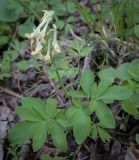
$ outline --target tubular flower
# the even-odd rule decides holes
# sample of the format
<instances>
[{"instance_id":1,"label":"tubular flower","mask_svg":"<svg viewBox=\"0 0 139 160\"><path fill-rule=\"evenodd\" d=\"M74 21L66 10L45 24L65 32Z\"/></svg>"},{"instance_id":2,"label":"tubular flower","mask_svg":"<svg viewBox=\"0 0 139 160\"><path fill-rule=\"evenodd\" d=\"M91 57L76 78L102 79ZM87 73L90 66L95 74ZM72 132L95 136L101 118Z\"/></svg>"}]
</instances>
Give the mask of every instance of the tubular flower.
<instances>
[{"instance_id":1,"label":"tubular flower","mask_svg":"<svg viewBox=\"0 0 139 160\"><path fill-rule=\"evenodd\" d=\"M49 60L50 58L50 49L52 44L52 46L53 50L58 53L62 52L61 51L57 41L57 29L55 24L53 25L53 29L50 29L47 31L48 26L50 23L53 17L54 13L55 12L51 11L43 10L44 14L39 25L38 25L36 29L34 29L32 33L26 33L25 36L29 39L31 40L31 45L35 46L34 47L34 50L32 51L32 55L36 55L41 59ZM42 50L46 41L45 38L45 37L47 38L48 37L48 46L47 55L43 56L41 53ZM52 32L53 32L53 39L51 40L49 40L49 36L47 35Z\"/></svg>"},{"instance_id":2,"label":"tubular flower","mask_svg":"<svg viewBox=\"0 0 139 160\"><path fill-rule=\"evenodd\" d=\"M48 54L46 55L45 55L44 59L46 60L44 61L50 60L50 55Z\"/></svg>"},{"instance_id":3,"label":"tubular flower","mask_svg":"<svg viewBox=\"0 0 139 160\"><path fill-rule=\"evenodd\" d=\"M54 30L54 34L52 43L54 51L60 53L61 51L57 41L57 29L55 23L53 26Z\"/></svg>"},{"instance_id":4,"label":"tubular flower","mask_svg":"<svg viewBox=\"0 0 139 160\"><path fill-rule=\"evenodd\" d=\"M36 55L36 54L40 53L43 47L40 41L37 41L36 43L36 47L34 51L32 51L32 55Z\"/></svg>"},{"instance_id":5,"label":"tubular flower","mask_svg":"<svg viewBox=\"0 0 139 160\"><path fill-rule=\"evenodd\" d=\"M32 51L32 55L36 55L36 54L40 53L43 48L42 42L43 44L45 41L45 37L48 26L50 22L51 21L54 14L54 12L53 11L49 11L43 10L44 14L41 20L41 22L36 29L34 29L33 33L29 33L31 34L27 33L25 35L26 37L31 40L31 45L34 45L36 47L34 51Z\"/></svg>"}]
</instances>

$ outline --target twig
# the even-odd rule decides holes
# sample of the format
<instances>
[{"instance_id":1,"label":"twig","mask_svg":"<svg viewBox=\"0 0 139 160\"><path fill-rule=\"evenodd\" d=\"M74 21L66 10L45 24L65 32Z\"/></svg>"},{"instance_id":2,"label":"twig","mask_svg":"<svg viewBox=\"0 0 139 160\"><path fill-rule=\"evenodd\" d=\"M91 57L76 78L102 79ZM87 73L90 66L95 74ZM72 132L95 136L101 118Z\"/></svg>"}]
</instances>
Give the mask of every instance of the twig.
<instances>
[{"instance_id":1,"label":"twig","mask_svg":"<svg viewBox=\"0 0 139 160\"><path fill-rule=\"evenodd\" d=\"M19 99L22 99L24 97L8 89L1 86L0 85L0 89L1 91L6 93L10 95Z\"/></svg>"},{"instance_id":2,"label":"twig","mask_svg":"<svg viewBox=\"0 0 139 160\"><path fill-rule=\"evenodd\" d=\"M70 29L70 32L73 37L81 41L83 41L83 39L82 39L78 36L76 35L72 29Z\"/></svg>"},{"instance_id":3,"label":"twig","mask_svg":"<svg viewBox=\"0 0 139 160\"><path fill-rule=\"evenodd\" d=\"M56 93L57 91L57 89L54 83L50 78L49 80L51 85L55 91ZM64 105L64 104L60 96L58 95L57 94L57 98L62 106Z\"/></svg>"},{"instance_id":4,"label":"twig","mask_svg":"<svg viewBox=\"0 0 139 160\"><path fill-rule=\"evenodd\" d=\"M53 58L51 51L50 54L50 58L55 69L56 74L62 89L65 95L69 100L71 103L71 104L75 106L75 105L72 100L72 99L69 95L67 90L64 85L64 83L60 76L59 72L56 66L55 61Z\"/></svg>"},{"instance_id":5,"label":"twig","mask_svg":"<svg viewBox=\"0 0 139 160\"><path fill-rule=\"evenodd\" d=\"M48 78L48 77L48 76L44 70L43 71L43 72L45 76L45 77L49 79L49 81L51 85L55 91L56 93L58 89L57 88L52 80ZM57 98L61 105L64 106L64 104L60 96L57 94Z\"/></svg>"},{"instance_id":6,"label":"twig","mask_svg":"<svg viewBox=\"0 0 139 160\"><path fill-rule=\"evenodd\" d=\"M83 73L85 69L89 68L90 58L88 57L86 57L84 61L84 65L82 70L82 74Z\"/></svg>"},{"instance_id":7,"label":"twig","mask_svg":"<svg viewBox=\"0 0 139 160\"><path fill-rule=\"evenodd\" d=\"M102 40L102 41L105 46L110 52L113 58L115 58L117 56L115 52L109 47L105 40Z\"/></svg>"},{"instance_id":8,"label":"twig","mask_svg":"<svg viewBox=\"0 0 139 160\"><path fill-rule=\"evenodd\" d=\"M27 95L25 94L29 93L29 91L30 91L39 85L42 81L43 80L39 80L38 82L34 84L31 88L27 89L22 95Z\"/></svg>"},{"instance_id":9,"label":"twig","mask_svg":"<svg viewBox=\"0 0 139 160\"><path fill-rule=\"evenodd\" d=\"M20 75L18 74L20 74L20 70L18 68L17 72L18 76L17 80L17 84L18 88L21 93L23 92L20 86L20 80L19 79Z\"/></svg>"},{"instance_id":10,"label":"twig","mask_svg":"<svg viewBox=\"0 0 139 160\"><path fill-rule=\"evenodd\" d=\"M75 160L76 157L81 148L81 146L79 146L77 150L76 150L72 160Z\"/></svg>"}]
</instances>

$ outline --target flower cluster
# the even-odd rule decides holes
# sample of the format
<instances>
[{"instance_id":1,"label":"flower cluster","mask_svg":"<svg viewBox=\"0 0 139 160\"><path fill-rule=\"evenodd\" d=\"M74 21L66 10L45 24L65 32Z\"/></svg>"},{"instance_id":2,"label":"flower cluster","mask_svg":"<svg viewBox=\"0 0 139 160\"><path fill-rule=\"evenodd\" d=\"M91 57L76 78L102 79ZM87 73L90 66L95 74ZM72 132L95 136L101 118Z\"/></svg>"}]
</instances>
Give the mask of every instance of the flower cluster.
<instances>
[{"instance_id":1,"label":"flower cluster","mask_svg":"<svg viewBox=\"0 0 139 160\"><path fill-rule=\"evenodd\" d=\"M47 39L48 34L51 32L53 32L53 39L51 45L52 43L53 49L54 51L58 53L60 53L60 48L57 41L57 30L56 25L53 25L53 29L49 30L48 31L48 26L52 19L54 14L54 12L52 11L43 10L44 12L44 14L42 18L40 23L36 29L34 29L33 33L26 33L25 36L29 39L31 40L31 45L34 46L34 50L32 51L32 55L38 55L41 59L42 57L46 60L50 59L50 56L48 52L47 53L44 57L41 53L41 52L44 46L45 42L45 36ZM50 44L48 44L48 48L50 48Z\"/></svg>"}]
</instances>

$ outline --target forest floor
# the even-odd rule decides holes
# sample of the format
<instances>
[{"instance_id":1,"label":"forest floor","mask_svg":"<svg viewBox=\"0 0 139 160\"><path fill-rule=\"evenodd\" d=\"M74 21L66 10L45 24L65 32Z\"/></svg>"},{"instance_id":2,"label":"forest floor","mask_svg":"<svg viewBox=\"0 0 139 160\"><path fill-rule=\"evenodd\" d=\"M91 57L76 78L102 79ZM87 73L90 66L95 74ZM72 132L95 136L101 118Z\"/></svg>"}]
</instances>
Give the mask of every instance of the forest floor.
<instances>
[{"instance_id":1,"label":"forest floor","mask_svg":"<svg viewBox=\"0 0 139 160\"><path fill-rule=\"evenodd\" d=\"M110 107L114 115L120 118L120 122L116 120L116 128L110 131L112 138L109 142L104 143L98 138L96 141L89 136L82 145L78 145L73 137L72 131L68 136L68 142L69 148L66 153L59 152L52 143L48 141L43 146L38 152L33 152L30 141L19 147L13 147L8 138L8 129L21 120L19 116L15 113L15 109L21 104L21 99L24 97L39 97L42 99L46 99L55 96L59 102L59 107L68 106L69 102L65 97L57 80L49 80L49 74L51 74L51 77L56 76L52 73L49 73L42 71L45 66L48 70L49 64L44 64L43 60L38 60L38 65L32 61L31 48L29 40L24 37L24 33L32 30L32 23L38 25L38 15L42 15L41 10L44 9L44 4L46 8L54 10L56 13L55 21L58 28L58 38L63 53L66 58L70 60L70 66L76 67L79 71L70 70L63 73L63 80L66 87L77 89L79 86L79 78L84 68L89 68L96 73L102 68L112 67L116 68L126 62L130 62L135 59L139 58L139 38L139 34L130 32L130 27L126 23L125 15L121 16L122 20L117 23L121 24L123 19L124 21L123 28L118 32L115 23L109 18L108 13L114 11L108 6L112 3L107 1L108 5L105 4L105 10L107 11L105 15L101 14L101 5L100 1L93 1L83 0L78 3L82 8L82 9L75 5L72 1L64 2L65 6L70 8L66 12L62 7L62 1L58 4L45 4L47 2L40 3L27 1L19 6L15 3L19 8L23 7L22 15L17 18L11 15L11 23L10 18L4 21L0 16L0 35L1 33L0 42L0 160L39 160L41 154L45 154L52 156L59 155L65 157L70 160L137 160L139 157L139 147L135 141L135 135L139 130L138 120L123 111L117 102L113 102ZM81 56L77 56L80 53L72 46L79 41L79 46L85 46L90 48L88 52L90 52L87 57L83 51ZM5 55L14 50L12 58L8 60L6 59L3 61ZM72 55L75 53L68 54L71 50L76 52L77 55ZM29 8L34 6L35 13ZM5 65L5 72L1 69ZM81 42L85 40L85 45ZM62 60L61 65L65 65ZM123 8L125 14L127 12ZM24 63L27 59L28 63ZM29 7L25 8L27 4Z\"/></svg>"}]
</instances>

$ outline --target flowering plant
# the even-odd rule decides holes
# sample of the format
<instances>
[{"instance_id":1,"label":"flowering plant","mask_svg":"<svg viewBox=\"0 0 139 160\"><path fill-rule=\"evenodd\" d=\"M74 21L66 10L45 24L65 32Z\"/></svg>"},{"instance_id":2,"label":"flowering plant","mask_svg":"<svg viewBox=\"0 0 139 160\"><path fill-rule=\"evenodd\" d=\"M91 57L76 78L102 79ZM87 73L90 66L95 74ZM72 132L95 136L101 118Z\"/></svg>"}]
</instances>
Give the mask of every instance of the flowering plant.
<instances>
[{"instance_id":1,"label":"flowering plant","mask_svg":"<svg viewBox=\"0 0 139 160\"><path fill-rule=\"evenodd\" d=\"M54 12L52 11L43 10L44 14L42 18L40 23L36 29L31 33L30 34L28 33L25 34L26 37L31 40L31 45L33 46L34 50L32 51L32 55L38 55L38 57L42 59L49 60L50 58L50 50L52 44L53 50L54 51L58 53L60 53L60 48L57 41L57 28L55 24L53 24L53 28L52 29L48 29L48 27L50 23L53 18L54 14ZM47 53L44 57L41 52L44 47L46 40L48 36L52 31L53 33L53 37L52 41L50 38L48 41L48 46Z\"/></svg>"}]
</instances>

